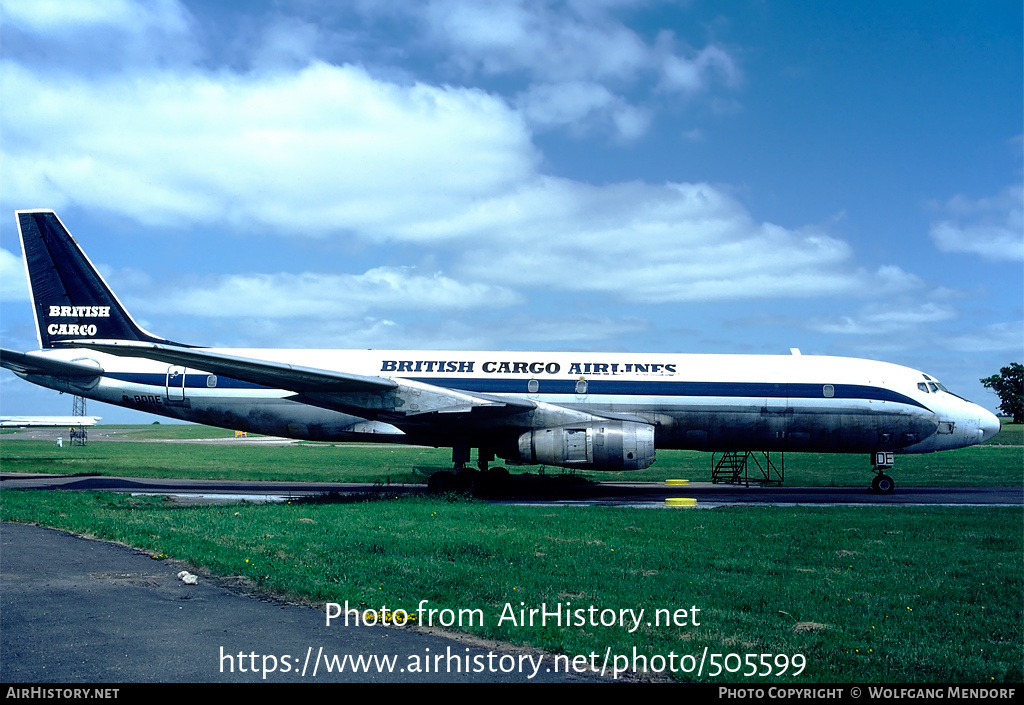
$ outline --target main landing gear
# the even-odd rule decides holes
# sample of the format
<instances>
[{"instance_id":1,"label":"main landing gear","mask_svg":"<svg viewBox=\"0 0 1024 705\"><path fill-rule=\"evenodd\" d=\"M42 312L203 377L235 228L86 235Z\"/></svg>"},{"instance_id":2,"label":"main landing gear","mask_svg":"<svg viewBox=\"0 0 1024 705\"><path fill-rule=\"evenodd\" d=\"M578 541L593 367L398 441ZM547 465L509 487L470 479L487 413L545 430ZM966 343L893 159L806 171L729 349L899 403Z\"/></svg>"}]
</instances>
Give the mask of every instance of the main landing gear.
<instances>
[{"instance_id":1,"label":"main landing gear","mask_svg":"<svg viewBox=\"0 0 1024 705\"><path fill-rule=\"evenodd\" d=\"M471 492L484 495L493 494L508 484L509 473L506 468L501 466L489 468L489 463L494 461L496 455L488 448L479 448L477 468L469 467L471 449L467 443L458 443L453 446L453 471L437 471L428 478L428 491L433 494L443 494L449 492Z\"/></svg>"},{"instance_id":2,"label":"main landing gear","mask_svg":"<svg viewBox=\"0 0 1024 705\"><path fill-rule=\"evenodd\" d=\"M873 471L875 475L871 485L873 492L880 494L889 494L893 493L895 486L893 479L883 471L893 468L894 460L893 453L888 451L880 451L872 454Z\"/></svg>"}]
</instances>

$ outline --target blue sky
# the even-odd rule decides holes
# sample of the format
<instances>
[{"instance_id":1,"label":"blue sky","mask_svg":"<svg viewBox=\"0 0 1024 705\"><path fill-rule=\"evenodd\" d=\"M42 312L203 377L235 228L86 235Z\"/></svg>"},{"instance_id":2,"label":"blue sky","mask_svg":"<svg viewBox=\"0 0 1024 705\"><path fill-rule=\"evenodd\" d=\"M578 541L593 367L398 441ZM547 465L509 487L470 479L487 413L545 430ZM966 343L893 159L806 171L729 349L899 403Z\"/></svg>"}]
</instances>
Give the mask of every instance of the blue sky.
<instances>
[{"instance_id":1,"label":"blue sky","mask_svg":"<svg viewBox=\"0 0 1024 705\"><path fill-rule=\"evenodd\" d=\"M614 0L562 1L379 0L270 2L0 2L0 212L0 330L5 348L36 348L13 216L15 208L54 207L137 319L159 336L209 346L652 351L831 354L887 360L927 371L961 394L994 410L999 401L977 381L1024 357L1024 244L1022 168L1024 15L1020 2L793 3ZM70 400L1 373L0 406L5 414L70 413ZM143 415L96 404L89 411L109 421L146 421Z\"/></svg>"}]
</instances>

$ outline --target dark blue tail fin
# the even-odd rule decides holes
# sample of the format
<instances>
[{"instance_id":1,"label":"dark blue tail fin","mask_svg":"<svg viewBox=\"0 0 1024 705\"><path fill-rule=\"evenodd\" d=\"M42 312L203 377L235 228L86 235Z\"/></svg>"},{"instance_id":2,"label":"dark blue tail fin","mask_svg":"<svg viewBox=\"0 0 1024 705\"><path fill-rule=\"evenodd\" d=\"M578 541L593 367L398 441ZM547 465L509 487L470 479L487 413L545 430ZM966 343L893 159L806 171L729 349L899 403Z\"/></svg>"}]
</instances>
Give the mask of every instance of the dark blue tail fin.
<instances>
[{"instance_id":1,"label":"dark blue tail fin","mask_svg":"<svg viewBox=\"0 0 1024 705\"><path fill-rule=\"evenodd\" d=\"M15 211L28 272L32 302L41 348L72 346L77 339L128 340L161 343L171 342L150 334L138 326L120 303L79 246L52 210Z\"/></svg>"}]
</instances>

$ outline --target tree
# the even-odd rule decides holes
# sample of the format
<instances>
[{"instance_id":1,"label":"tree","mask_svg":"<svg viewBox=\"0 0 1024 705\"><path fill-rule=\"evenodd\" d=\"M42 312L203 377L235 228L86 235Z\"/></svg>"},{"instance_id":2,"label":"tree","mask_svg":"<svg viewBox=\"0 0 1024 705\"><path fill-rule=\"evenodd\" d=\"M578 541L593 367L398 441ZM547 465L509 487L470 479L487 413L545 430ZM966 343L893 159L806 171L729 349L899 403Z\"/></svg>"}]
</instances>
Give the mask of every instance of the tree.
<instances>
[{"instance_id":1,"label":"tree","mask_svg":"<svg viewBox=\"0 0 1024 705\"><path fill-rule=\"evenodd\" d=\"M1009 365L1001 368L999 375L994 375L980 380L984 386L994 391L1001 399L1000 409L1003 413L1012 417L1015 424L1024 423L1024 366L1020 363L1010 363Z\"/></svg>"}]
</instances>

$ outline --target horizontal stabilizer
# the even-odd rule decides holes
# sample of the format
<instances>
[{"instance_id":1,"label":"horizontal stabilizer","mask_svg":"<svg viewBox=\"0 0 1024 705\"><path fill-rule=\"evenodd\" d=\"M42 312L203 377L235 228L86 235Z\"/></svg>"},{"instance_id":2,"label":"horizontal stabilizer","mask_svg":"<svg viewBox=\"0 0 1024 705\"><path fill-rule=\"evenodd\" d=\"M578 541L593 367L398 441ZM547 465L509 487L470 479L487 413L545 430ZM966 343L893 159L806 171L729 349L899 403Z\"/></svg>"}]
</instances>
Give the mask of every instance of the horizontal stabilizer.
<instances>
[{"instance_id":1,"label":"horizontal stabilizer","mask_svg":"<svg viewBox=\"0 0 1024 705\"><path fill-rule=\"evenodd\" d=\"M82 381L100 377L105 370L93 360L69 361L53 358L44 354L33 352L25 353L3 349L0 352L0 367L6 368L23 375L41 375L75 379Z\"/></svg>"}]
</instances>

